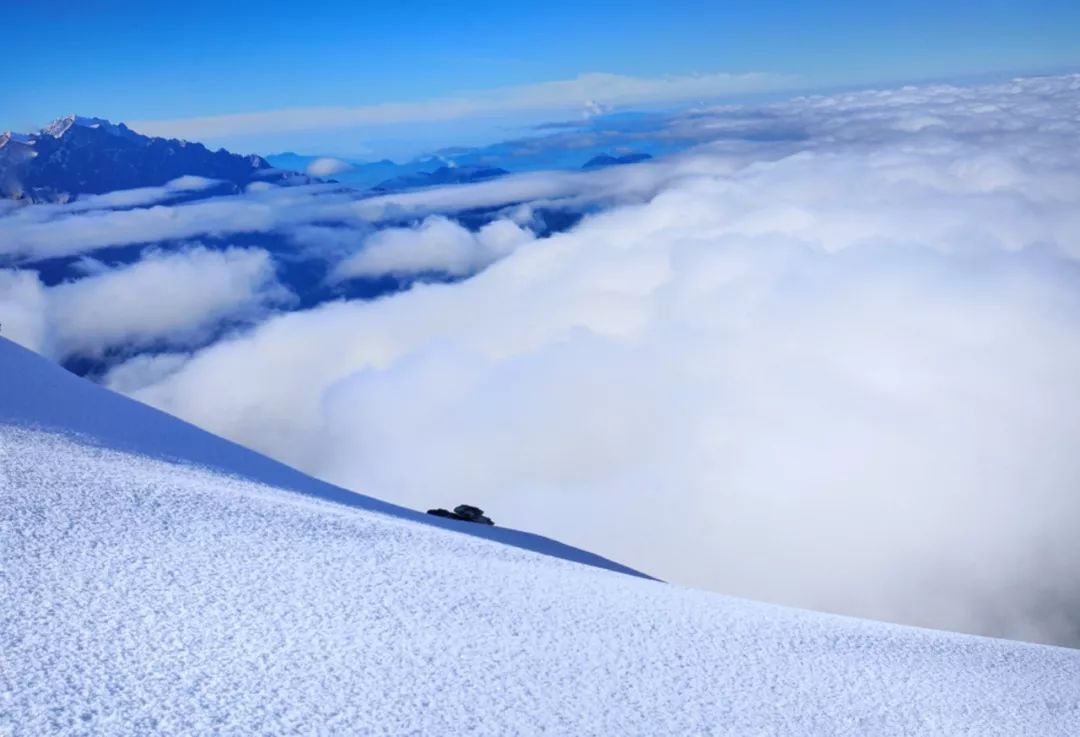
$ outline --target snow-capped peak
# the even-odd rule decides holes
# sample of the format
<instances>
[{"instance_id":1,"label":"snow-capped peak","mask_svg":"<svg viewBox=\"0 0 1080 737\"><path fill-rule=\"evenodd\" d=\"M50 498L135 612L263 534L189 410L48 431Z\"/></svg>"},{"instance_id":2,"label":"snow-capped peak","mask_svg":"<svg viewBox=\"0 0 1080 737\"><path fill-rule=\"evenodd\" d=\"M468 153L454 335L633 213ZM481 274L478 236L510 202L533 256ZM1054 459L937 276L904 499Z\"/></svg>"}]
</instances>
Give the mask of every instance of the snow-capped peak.
<instances>
[{"instance_id":1,"label":"snow-capped peak","mask_svg":"<svg viewBox=\"0 0 1080 737\"><path fill-rule=\"evenodd\" d=\"M124 125L116 125L105 119L84 117L74 114L70 114L55 120L42 130L43 134L58 138L64 135L74 126L97 129L99 128L118 136L124 134Z\"/></svg>"},{"instance_id":2,"label":"snow-capped peak","mask_svg":"<svg viewBox=\"0 0 1080 737\"><path fill-rule=\"evenodd\" d=\"M33 137L24 134L8 131L6 132L0 133L0 150L10 142L20 143L30 145L34 143Z\"/></svg>"},{"instance_id":3,"label":"snow-capped peak","mask_svg":"<svg viewBox=\"0 0 1080 737\"><path fill-rule=\"evenodd\" d=\"M121 123L113 123L106 119L70 114L57 119L41 130L26 136L9 132L0 142L0 198L30 199L35 202L66 202L71 196L161 185L188 175L221 181L244 187L254 181L307 183L311 180L293 181L293 175L271 169L265 160L257 156L241 156L224 150L212 151L197 143L143 136ZM20 146L8 145L20 141Z\"/></svg>"}]
</instances>

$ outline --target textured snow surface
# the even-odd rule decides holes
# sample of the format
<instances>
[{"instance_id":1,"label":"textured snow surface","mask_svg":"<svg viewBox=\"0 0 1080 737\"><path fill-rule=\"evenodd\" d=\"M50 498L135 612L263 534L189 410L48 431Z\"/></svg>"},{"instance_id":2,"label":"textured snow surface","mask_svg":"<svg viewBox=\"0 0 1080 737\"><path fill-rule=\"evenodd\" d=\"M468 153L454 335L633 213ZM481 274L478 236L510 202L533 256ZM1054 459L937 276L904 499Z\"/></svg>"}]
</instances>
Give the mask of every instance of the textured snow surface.
<instances>
[{"instance_id":1,"label":"textured snow surface","mask_svg":"<svg viewBox=\"0 0 1080 737\"><path fill-rule=\"evenodd\" d=\"M324 501L217 472L81 443L66 436L0 424L0 734L13 737L52 735L302 735L422 734L691 735L1080 735L1080 652L894 626L751 603L586 566L381 513Z\"/></svg>"}]
</instances>

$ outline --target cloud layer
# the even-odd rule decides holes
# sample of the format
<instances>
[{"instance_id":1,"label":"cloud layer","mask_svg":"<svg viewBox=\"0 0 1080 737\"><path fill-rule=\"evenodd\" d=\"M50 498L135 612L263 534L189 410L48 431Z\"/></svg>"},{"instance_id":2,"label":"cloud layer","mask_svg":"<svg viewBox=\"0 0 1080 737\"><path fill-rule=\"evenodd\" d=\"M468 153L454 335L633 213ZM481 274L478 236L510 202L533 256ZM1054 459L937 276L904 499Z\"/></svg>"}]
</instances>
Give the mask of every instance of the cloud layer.
<instances>
[{"instance_id":1,"label":"cloud layer","mask_svg":"<svg viewBox=\"0 0 1080 737\"><path fill-rule=\"evenodd\" d=\"M465 93L458 96L411 103L391 103L352 107L332 107L274 110L206 117L153 121L132 121L128 127L147 135L196 140L245 135L302 131L365 125L386 125L423 121L442 121L518 111L552 111L578 108L593 113L612 105L635 105L715 98L722 95L777 89L790 84L790 77L766 73L677 75L655 78L644 78L604 73L589 73L570 79Z\"/></svg>"},{"instance_id":2,"label":"cloud layer","mask_svg":"<svg viewBox=\"0 0 1080 737\"><path fill-rule=\"evenodd\" d=\"M187 358L164 357L164 368L115 380L139 398L336 482L416 507L475 502L506 524L553 534L674 581L787 603L927 625L1078 644L1080 467L1074 445L1080 429L1080 77L1060 77L973 88L940 86L804 99L768 108L700 110L670 122L714 141L672 159L588 177L551 174L500 181L505 201L537 199L581 197L608 205L570 232L520 244L480 274L455 285L424 285L376 302L341 302L278 317ZM364 274L400 268L434 231L453 231L453 223L431 218L417 228L383 234L352 262ZM355 211L376 217L386 208L467 207L497 195L493 183L358 202ZM439 251L453 265L474 245Z\"/></svg>"}]
</instances>

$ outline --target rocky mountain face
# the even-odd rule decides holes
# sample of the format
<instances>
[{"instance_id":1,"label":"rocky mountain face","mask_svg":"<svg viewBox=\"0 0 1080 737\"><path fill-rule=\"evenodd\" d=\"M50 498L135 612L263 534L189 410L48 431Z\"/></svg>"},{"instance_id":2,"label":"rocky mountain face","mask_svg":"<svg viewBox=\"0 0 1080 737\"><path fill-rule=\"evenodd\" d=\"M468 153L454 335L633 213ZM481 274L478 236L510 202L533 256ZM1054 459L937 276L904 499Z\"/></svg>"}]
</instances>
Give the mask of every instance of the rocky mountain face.
<instances>
[{"instance_id":1,"label":"rocky mountain face","mask_svg":"<svg viewBox=\"0 0 1080 737\"><path fill-rule=\"evenodd\" d=\"M65 202L81 194L98 194L110 191L160 185L182 176L191 175L220 180L240 188L254 181L280 182L296 175L274 168L260 156L241 156L222 149L211 151L201 144L179 140L147 137L133 131L123 124L113 124L106 120L69 115L32 134L0 133L0 197L38 202Z\"/></svg>"}]
</instances>

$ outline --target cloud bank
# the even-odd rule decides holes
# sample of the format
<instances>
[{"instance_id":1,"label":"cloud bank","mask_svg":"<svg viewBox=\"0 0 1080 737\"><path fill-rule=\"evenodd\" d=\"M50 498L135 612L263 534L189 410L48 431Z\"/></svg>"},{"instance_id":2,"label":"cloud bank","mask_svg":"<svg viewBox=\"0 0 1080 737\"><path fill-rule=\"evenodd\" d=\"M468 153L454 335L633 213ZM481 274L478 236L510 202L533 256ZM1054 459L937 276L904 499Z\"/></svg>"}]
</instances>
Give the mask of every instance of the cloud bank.
<instances>
[{"instance_id":1,"label":"cloud bank","mask_svg":"<svg viewBox=\"0 0 1080 737\"><path fill-rule=\"evenodd\" d=\"M211 250L197 246L176 253L150 251L133 264L113 268L87 259L83 264L88 276L46 288L33 270L0 270L0 314L5 318L4 332L10 338L39 352L60 359L76 355L94 359L113 349L136 349L151 346L198 346L211 338L222 323L257 320L272 306L290 303L293 296L278 283L270 254L260 249Z\"/></svg>"},{"instance_id":2,"label":"cloud bank","mask_svg":"<svg viewBox=\"0 0 1080 737\"><path fill-rule=\"evenodd\" d=\"M503 523L555 535L671 580L757 598L890 620L1080 645L1080 548L1074 528L1079 515L1080 334L1080 77L1070 75L971 88L940 86L802 99L767 108L699 110L672 120L666 130L689 129L709 142L680 156L589 177L549 174L353 203L354 213L375 217L388 208L471 207L500 188L520 211L553 196L607 203L571 231L518 244L484 271L457 284L425 285L373 302L340 302L277 317L189 356L167 356L113 373L112 382L134 396L333 481L415 507L478 503ZM366 274L404 268L433 232L460 241L445 264L469 263L480 236L459 233L445 220L430 218L417 227L375 235L348 266Z\"/></svg>"}]
</instances>

